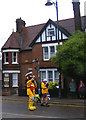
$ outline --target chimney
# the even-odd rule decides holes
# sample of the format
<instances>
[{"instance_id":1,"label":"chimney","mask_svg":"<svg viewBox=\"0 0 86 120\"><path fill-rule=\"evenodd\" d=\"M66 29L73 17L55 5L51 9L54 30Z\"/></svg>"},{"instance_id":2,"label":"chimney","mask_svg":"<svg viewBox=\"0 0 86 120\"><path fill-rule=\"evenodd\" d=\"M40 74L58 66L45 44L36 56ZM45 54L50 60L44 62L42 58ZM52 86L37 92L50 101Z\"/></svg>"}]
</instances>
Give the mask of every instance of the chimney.
<instances>
[{"instance_id":1,"label":"chimney","mask_svg":"<svg viewBox=\"0 0 86 120\"><path fill-rule=\"evenodd\" d=\"M74 14L75 27L75 32L77 30L81 30L82 28L81 27L81 23L80 10L80 4L79 0L72 0L73 2L72 1Z\"/></svg>"},{"instance_id":2,"label":"chimney","mask_svg":"<svg viewBox=\"0 0 86 120\"><path fill-rule=\"evenodd\" d=\"M16 19L16 32L21 33L22 31L22 26L25 26L26 22L25 24L25 21L22 20L21 17L18 19Z\"/></svg>"}]
</instances>

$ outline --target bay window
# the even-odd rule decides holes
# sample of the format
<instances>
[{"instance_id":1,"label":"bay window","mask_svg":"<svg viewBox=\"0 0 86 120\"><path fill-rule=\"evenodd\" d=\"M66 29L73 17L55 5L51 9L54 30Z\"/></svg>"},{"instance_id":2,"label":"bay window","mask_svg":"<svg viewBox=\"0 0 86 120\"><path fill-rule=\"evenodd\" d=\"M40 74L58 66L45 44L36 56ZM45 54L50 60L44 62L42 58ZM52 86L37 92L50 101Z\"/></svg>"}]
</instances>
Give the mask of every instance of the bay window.
<instances>
[{"instance_id":1,"label":"bay window","mask_svg":"<svg viewBox=\"0 0 86 120\"><path fill-rule=\"evenodd\" d=\"M4 87L9 87L9 75L10 74L6 73L4 75Z\"/></svg>"},{"instance_id":2,"label":"bay window","mask_svg":"<svg viewBox=\"0 0 86 120\"><path fill-rule=\"evenodd\" d=\"M12 80L13 86L11 87L18 87L18 74L17 73L13 73L12 76Z\"/></svg>"},{"instance_id":3,"label":"bay window","mask_svg":"<svg viewBox=\"0 0 86 120\"><path fill-rule=\"evenodd\" d=\"M9 64L9 60L8 53L7 51L5 54L4 52L4 62L5 64Z\"/></svg>"},{"instance_id":4,"label":"bay window","mask_svg":"<svg viewBox=\"0 0 86 120\"><path fill-rule=\"evenodd\" d=\"M17 62L17 52L13 52L12 55L12 64L18 63Z\"/></svg>"}]
</instances>

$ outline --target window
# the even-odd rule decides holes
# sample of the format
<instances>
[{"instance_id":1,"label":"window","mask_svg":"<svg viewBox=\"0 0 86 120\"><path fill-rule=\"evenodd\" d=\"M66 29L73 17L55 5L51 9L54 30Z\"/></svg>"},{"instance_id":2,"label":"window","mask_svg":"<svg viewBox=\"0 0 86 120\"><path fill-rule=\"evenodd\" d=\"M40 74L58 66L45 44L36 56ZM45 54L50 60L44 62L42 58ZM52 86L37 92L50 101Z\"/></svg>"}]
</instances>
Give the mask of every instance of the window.
<instances>
[{"instance_id":1,"label":"window","mask_svg":"<svg viewBox=\"0 0 86 120\"><path fill-rule=\"evenodd\" d=\"M4 75L4 87L9 87L9 75L10 74L6 73Z\"/></svg>"},{"instance_id":2,"label":"window","mask_svg":"<svg viewBox=\"0 0 86 120\"><path fill-rule=\"evenodd\" d=\"M53 81L53 71L48 71L48 81Z\"/></svg>"},{"instance_id":3,"label":"window","mask_svg":"<svg viewBox=\"0 0 86 120\"><path fill-rule=\"evenodd\" d=\"M41 81L46 78L46 71L42 71L41 74Z\"/></svg>"},{"instance_id":4,"label":"window","mask_svg":"<svg viewBox=\"0 0 86 120\"><path fill-rule=\"evenodd\" d=\"M59 78L59 71L58 73L57 69L40 69L41 75L41 81L45 78L46 78L48 83L50 81L55 82L56 79L58 82Z\"/></svg>"},{"instance_id":5,"label":"window","mask_svg":"<svg viewBox=\"0 0 86 120\"><path fill-rule=\"evenodd\" d=\"M45 59L49 59L48 52L48 47L44 47L43 50L43 58Z\"/></svg>"},{"instance_id":6,"label":"window","mask_svg":"<svg viewBox=\"0 0 86 120\"><path fill-rule=\"evenodd\" d=\"M50 46L50 57L54 57L55 55L55 47L54 46Z\"/></svg>"},{"instance_id":7,"label":"window","mask_svg":"<svg viewBox=\"0 0 86 120\"><path fill-rule=\"evenodd\" d=\"M59 81L59 75L60 73L56 71L55 71L54 75L55 73L55 81L56 79L58 83Z\"/></svg>"},{"instance_id":8,"label":"window","mask_svg":"<svg viewBox=\"0 0 86 120\"><path fill-rule=\"evenodd\" d=\"M13 52L12 55L12 61L13 65L15 63L17 63L17 52Z\"/></svg>"},{"instance_id":9,"label":"window","mask_svg":"<svg viewBox=\"0 0 86 120\"><path fill-rule=\"evenodd\" d=\"M4 63L7 64L9 63L8 54L8 52L7 52L5 53L4 54Z\"/></svg>"},{"instance_id":10,"label":"window","mask_svg":"<svg viewBox=\"0 0 86 120\"><path fill-rule=\"evenodd\" d=\"M56 46L47 46L49 47L44 47L43 50L43 60L49 60L51 56L52 57L55 56L56 50Z\"/></svg>"},{"instance_id":11,"label":"window","mask_svg":"<svg viewBox=\"0 0 86 120\"><path fill-rule=\"evenodd\" d=\"M12 76L13 87L18 87L18 74L14 73Z\"/></svg>"},{"instance_id":12,"label":"window","mask_svg":"<svg viewBox=\"0 0 86 120\"><path fill-rule=\"evenodd\" d=\"M54 36L55 35L54 28L50 28L52 29L48 29L48 36Z\"/></svg>"}]
</instances>

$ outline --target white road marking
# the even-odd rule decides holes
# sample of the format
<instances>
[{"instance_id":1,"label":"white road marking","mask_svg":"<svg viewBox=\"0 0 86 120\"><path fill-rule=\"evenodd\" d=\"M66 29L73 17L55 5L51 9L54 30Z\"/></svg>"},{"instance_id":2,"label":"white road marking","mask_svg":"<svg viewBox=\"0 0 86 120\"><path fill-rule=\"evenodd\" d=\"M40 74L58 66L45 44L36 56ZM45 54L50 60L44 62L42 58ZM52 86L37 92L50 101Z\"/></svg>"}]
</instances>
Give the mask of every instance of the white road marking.
<instances>
[{"instance_id":1,"label":"white road marking","mask_svg":"<svg viewBox=\"0 0 86 120\"><path fill-rule=\"evenodd\" d=\"M45 116L35 115L31 115L19 114L9 113L3 112L2 115L3 118L63 118L61 117L57 117L49 116Z\"/></svg>"}]
</instances>

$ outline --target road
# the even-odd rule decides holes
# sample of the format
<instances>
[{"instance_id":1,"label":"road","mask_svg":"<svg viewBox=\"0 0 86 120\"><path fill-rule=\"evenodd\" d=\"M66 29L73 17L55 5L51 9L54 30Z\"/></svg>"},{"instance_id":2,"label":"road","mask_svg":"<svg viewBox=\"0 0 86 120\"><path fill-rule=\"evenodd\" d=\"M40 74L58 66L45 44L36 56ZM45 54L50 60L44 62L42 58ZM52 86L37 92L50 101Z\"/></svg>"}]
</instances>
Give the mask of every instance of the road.
<instances>
[{"instance_id":1,"label":"road","mask_svg":"<svg viewBox=\"0 0 86 120\"><path fill-rule=\"evenodd\" d=\"M50 104L50 107L41 107L39 102L38 105L36 102L36 106L38 108L34 111L29 111L28 108L28 104L27 102L19 101L15 101L3 100L2 103L2 118L69 118L67 119L74 118L80 118L77 120L82 120L80 119L84 118L84 107L82 106L72 105L68 105L54 104Z\"/></svg>"}]
</instances>

